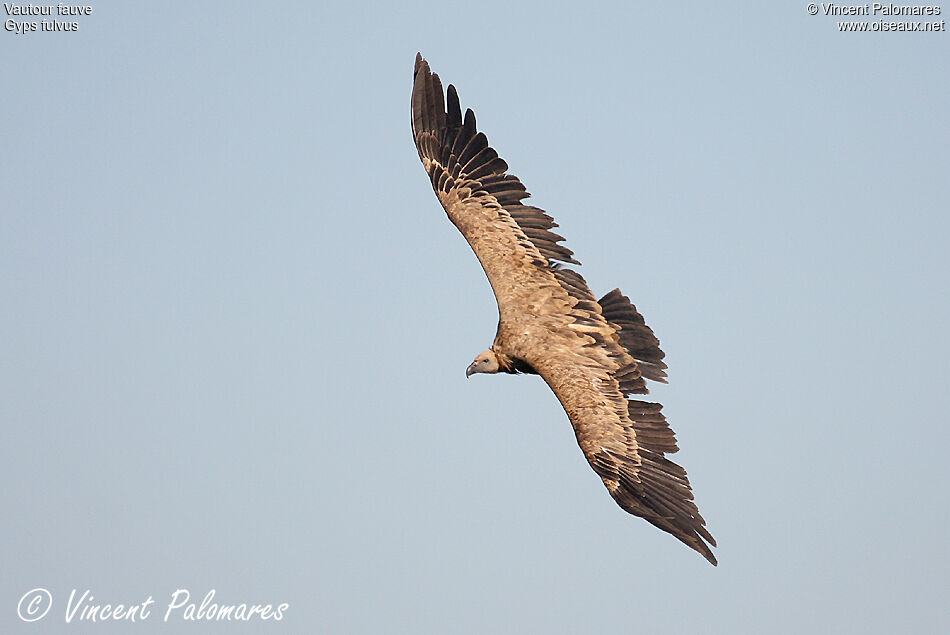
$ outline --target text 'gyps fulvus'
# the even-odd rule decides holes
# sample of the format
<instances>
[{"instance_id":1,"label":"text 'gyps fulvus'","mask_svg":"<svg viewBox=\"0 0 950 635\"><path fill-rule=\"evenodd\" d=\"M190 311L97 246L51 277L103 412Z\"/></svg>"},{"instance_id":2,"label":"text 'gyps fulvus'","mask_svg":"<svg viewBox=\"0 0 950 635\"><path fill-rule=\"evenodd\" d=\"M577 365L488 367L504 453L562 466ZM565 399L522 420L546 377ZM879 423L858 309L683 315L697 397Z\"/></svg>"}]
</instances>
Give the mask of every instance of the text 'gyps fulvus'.
<instances>
[{"instance_id":1,"label":"text 'gyps fulvus'","mask_svg":"<svg viewBox=\"0 0 950 635\"><path fill-rule=\"evenodd\" d=\"M703 555L712 565L718 563L709 546L716 545L696 507L685 470L664 456L679 449L659 405L628 398L648 392L644 378L666 383L664 355L655 336L631 302L617 288L597 301L581 276L561 263L579 264L551 228L557 225L542 209L521 204L530 194L476 128L474 113L469 108L463 117L455 88L450 84L445 98L439 76L431 72L427 62L417 55L412 96L412 130L417 150L441 204L471 246L486 273L497 300L500 318L492 348L477 356L465 373L531 373L540 375L556 395L572 422L580 448L617 503L627 512L642 517Z\"/></svg>"}]
</instances>

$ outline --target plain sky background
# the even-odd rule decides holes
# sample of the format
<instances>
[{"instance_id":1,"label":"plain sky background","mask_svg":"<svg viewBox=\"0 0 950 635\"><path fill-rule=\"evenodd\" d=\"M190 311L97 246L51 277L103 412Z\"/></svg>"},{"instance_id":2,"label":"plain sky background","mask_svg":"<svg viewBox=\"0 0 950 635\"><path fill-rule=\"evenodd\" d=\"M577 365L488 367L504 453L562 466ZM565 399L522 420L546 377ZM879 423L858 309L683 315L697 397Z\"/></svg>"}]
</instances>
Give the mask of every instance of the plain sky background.
<instances>
[{"instance_id":1,"label":"plain sky background","mask_svg":"<svg viewBox=\"0 0 950 635\"><path fill-rule=\"evenodd\" d=\"M949 185L950 39L947 33L838 33L835 17L809 16L805 3L345 3L96 3L76 33L0 34L0 274L0 504L3 510L0 630L5 633L581 633L945 633L949 629L950 551L948 540L950 326ZM718 544L719 567L615 505L577 447L567 416L536 377L464 377L466 364L492 341L498 316L489 286L471 251L437 204L411 142L409 108L413 61L418 50L478 115L479 127L560 227L597 295L618 286L635 301L667 351L671 383L653 391L677 433L698 504ZM180 587L198 599L214 588L218 603L290 603L282 623L161 623L162 607ZM156 601L150 620L133 624L65 624L65 600L74 588L108 604ZM24 624L15 616L19 598L35 586L50 590L54 608L41 623Z\"/></svg>"}]
</instances>

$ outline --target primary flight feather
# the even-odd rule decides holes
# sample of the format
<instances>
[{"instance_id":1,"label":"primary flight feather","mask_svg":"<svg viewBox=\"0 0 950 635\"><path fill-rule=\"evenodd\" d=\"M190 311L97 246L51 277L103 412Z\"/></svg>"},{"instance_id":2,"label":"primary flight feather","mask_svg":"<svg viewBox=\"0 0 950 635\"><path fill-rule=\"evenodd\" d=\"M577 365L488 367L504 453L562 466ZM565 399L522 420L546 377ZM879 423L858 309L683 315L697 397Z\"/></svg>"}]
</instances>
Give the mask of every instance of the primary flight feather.
<instances>
[{"instance_id":1,"label":"primary flight feather","mask_svg":"<svg viewBox=\"0 0 950 635\"><path fill-rule=\"evenodd\" d=\"M617 288L597 301L580 275L565 264L579 264L555 232L553 219L539 208L521 204L530 195L476 127L474 114L469 108L463 116L455 87L450 84L446 92L421 55L416 57L411 105L413 139L435 192L447 214L471 246L488 277L498 305L499 321L492 348L478 355L465 373L536 373L548 384L569 416L582 451L617 503L626 511L643 518L702 554L712 565L718 563L709 546L716 545L696 507L685 470L664 455L678 451L674 435L658 405L629 397L648 392L644 379L666 382L666 366L659 342L634 306Z\"/></svg>"}]
</instances>

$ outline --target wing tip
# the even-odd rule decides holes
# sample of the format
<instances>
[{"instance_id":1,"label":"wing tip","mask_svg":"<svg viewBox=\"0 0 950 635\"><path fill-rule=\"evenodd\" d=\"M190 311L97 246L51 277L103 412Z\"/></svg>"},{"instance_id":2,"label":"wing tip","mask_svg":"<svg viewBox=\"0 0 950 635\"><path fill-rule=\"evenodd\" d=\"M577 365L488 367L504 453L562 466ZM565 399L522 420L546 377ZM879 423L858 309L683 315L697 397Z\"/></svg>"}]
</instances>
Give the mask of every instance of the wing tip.
<instances>
[{"instance_id":1,"label":"wing tip","mask_svg":"<svg viewBox=\"0 0 950 635\"><path fill-rule=\"evenodd\" d=\"M420 145L420 135L437 131L444 127L444 121L445 117L442 85L438 74L432 72L427 62L419 52L416 57L411 102L411 125L413 136L421 157L423 149Z\"/></svg>"},{"instance_id":2,"label":"wing tip","mask_svg":"<svg viewBox=\"0 0 950 635\"><path fill-rule=\"evenodd\" d=\"M415 60L414 69L414 74L413 72L414 79L419 73L421 68L425 68L428 72L428 64L424 57L422 56L421 52L417 52Z\"/></svg>"}]
</instances>

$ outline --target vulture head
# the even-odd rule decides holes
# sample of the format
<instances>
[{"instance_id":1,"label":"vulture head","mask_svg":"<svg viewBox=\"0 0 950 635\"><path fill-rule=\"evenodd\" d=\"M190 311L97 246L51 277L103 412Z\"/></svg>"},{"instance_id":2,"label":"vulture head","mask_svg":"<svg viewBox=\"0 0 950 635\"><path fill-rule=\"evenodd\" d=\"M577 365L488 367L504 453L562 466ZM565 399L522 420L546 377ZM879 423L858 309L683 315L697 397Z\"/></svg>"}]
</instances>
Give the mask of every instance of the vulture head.
<instances>
[{"instance_id":1,"label":"vulture head","mask_svg":"<svg viewBox=\"0 0 950 635\"><path fill-rule=\"evenodd\" d=\"M498 357L494 351L490 349L479 354L471 364L466 368L466 377L470 377L473 373L499 373L501 366Z\"/></svg>"}]
</instances>

